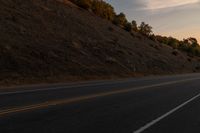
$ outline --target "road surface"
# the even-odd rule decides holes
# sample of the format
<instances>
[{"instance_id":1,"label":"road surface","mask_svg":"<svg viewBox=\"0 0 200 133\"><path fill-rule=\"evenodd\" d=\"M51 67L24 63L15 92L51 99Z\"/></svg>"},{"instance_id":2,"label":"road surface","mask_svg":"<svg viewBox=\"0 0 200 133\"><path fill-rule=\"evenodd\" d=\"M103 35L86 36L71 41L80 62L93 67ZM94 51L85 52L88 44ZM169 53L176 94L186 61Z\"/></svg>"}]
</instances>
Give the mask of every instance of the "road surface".
<instances>
[{"instance_id":1,"label":"road surface","mask_svg":"<svg viewBox=\"0 0 200 133\"><path fill-rule=\"evenodd\" d=\"M41 86L21 87L10 89L0 89L0 133L196 133L200 132L200 74L187 74L185 75L165 76L130 79L111 81L102 81L79 83Z\"/></svg>"}]
</instances>

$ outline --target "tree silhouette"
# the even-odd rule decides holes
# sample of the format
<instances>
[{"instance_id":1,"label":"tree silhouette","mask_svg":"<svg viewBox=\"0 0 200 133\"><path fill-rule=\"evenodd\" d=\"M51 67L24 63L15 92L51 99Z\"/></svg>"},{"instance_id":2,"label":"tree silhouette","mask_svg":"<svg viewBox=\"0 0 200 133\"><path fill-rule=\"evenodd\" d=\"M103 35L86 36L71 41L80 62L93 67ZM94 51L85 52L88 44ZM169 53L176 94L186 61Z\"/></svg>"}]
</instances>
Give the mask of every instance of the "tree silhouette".
<instances>
[{"instance_id":1,"label":"tree silhouette","mask_svg":"<svg viewBox=\"0 0 200 133\"><path fill-rule=\"evenodd\" d=\"M142 35L150 36L152 33L152 27L148 24L147 24L144 22L142 22L138 28L140 33L144 34Z\"/></svg>"},{"instance_id":2,"label":"tree silhouette","mask_svg":"<svg viewBox=\"0 0 200 133\"><path fill-rule=\"evenodd\" d=\"M132 30L134 31L138 31L137 24L137 23L134 19L132 22Z\"/></svg>"},{"instance_id":3,"label":"tree silhouette","mask_svg":"<svg viewBox=\"0 0 200 133\"><path fill-rule=\"evenodd\" d=\"M127 20L125 14L123 13L119 13L121 14L116 15L114 20L113 23L119 26L124 27L125 27L126 23L127 25Z\"/></svg>"}]
</instances>

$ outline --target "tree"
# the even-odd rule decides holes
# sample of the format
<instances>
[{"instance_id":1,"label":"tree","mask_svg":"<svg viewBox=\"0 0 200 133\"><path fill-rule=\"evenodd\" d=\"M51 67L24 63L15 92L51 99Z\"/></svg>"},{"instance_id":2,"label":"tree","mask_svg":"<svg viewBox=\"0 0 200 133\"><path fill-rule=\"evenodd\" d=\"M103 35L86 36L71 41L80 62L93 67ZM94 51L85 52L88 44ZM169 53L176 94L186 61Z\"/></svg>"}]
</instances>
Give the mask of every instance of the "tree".
<instances>
[{"instance_id":1,"label":"tree","mask_svg":"<svg viewBox=\"0 0 200 133\"><path fill-rule=\"evenodd\" d=\"M132 30L134 31L138 31L137 24L137 23L134 19L132 22Z\"/></svg>"},{"instance_id":2,"label":"tree","mask_svg":"<svg viewBox=\"0 0 200 133\"><path fill-rule=\"evenodd\" d=\"M115 16L115 12L113 7L109 4L103 1L100 1L94 0L92 6L92 11L97 15L108 20L113 21L113 20Z\"/></svg>"},{"instance_id":3,"label":"tree","mask_svg":"<svg viewBox=\"0 0 200 133\"><path fill-rule=\"evenodd\" d=\"M189 44L193 47L199 46L198 42L196 38L191 37L187 39Z\"/></svg>"},{"instance_id":4,"label":"tree","mask_svg":"<svg viewBox=\"0 0 200 133\"><path fill-rule=\"evenodd\" d=\"M142 22L138 28L140 33L144 34L142 35L150 36L152 33L152 27L148 24L147 24L144 22Z\"/></svg>"},{"instance_id":5,"label":"tree","mask_svg":"<svg viewBox=\"0 0 200 133\"><path fill-rule=\"evenodd\" d=\"M195 55L196 56L200 56L200 47L196 38L195 38L189 37L191 38L183 39L183 41L180 41L179 49L183 51L188 52L188 54L194 56Z\"/></svg>"},{"instance_id":6,"label":"tree","mask_svg":"<svg viewBox=\"0 0 200 133\"><path fill-rule=\"evenodd\" d=\"M131 32L132 30L132 24L128 22L129 23L126 23L125 27L124 27L126 31Z\"/></svg>"},{"instance_id":7,"label":"tree","mask_svg":"<svg viewBox=\"0 0 200 133\"><path fill-rule=\"evenodd\" d=\"M164 36L156 35L155 37L156 41L160 42L160 43L168 45L169 40L168 37Z\"/></svg>"},{"instance_id":8,"label":"tree","mask_svg":"<svg viewBox=\"0 0 200 133\"><path fill-rule=\"evenodd\" d=\"M168 40L168 45L175 49L177 49L179 45L179 40L176 39L172 37L169 37Z\"/></svg>"},{"instance_id":9,"label":"tree","mask_svg":"<svg viewBox=\"0 0 200 133\"><path fill-rule=\"evenodd\" d=\"M122 27L125 27L126 23L127 25L127 20L125 14L123 13L119 13L121 14L116 15L113 22L115 24Z\"/></svg>"}]
</instances>

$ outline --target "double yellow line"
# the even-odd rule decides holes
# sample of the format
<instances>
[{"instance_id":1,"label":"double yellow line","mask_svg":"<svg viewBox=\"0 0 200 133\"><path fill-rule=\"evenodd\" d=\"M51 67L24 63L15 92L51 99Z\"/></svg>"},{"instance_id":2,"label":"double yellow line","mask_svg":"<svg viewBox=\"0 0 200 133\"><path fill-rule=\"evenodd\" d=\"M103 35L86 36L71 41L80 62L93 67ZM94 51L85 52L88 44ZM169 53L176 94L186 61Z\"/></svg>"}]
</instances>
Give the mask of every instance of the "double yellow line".
<instances>
[{"instance_id":1,"label":"double yellow line","mask_svg":"<svg viewBox=\"0 0 200 133\"><path fill-rule=\"evenodd\" d=\"M46 108L58 105L64 105L78 102L86 100L90 100L91 99L103 97L113 95L124 93L126 93L137 90L145 89L155 87L159 87L163 86L168 85L179 83L195 80L196 80L200 79L200 78L190 78L192 79L187 79L175 81L166 82L157 84L150 85L138 87L126 89L117 90L106 92L105 92L94 94L83 96L77 97L66 99L50 101L45 102L37 104L22 106L12 108L8 109L0 110L0 117L1 117L12 114L21 112L33 110Z\"/></svg>"}]
</instances>

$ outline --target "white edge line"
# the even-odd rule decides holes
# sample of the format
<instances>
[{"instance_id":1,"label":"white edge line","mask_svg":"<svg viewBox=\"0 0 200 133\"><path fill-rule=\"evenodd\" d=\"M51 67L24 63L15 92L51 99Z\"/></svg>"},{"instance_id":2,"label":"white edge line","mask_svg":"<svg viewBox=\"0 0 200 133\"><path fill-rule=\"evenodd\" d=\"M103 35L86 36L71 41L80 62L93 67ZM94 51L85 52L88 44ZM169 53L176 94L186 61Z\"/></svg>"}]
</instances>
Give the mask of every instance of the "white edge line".
<instances>
[{"instance_id":1,"label":"white edge line","mask_svg":"<svg viewBox=\"0 0 200 133\"><path fill-rule=\"evenodd\" d=\"M173 109L161 116L154 120L149 123L148 123L144 126L135 131L132 132L134 133L141 133L147 129L154 125L160 121L173 113L186 105L199 97L200 97L200 93L197 95L185 102Z\"/></svg>"}]
</instances>

